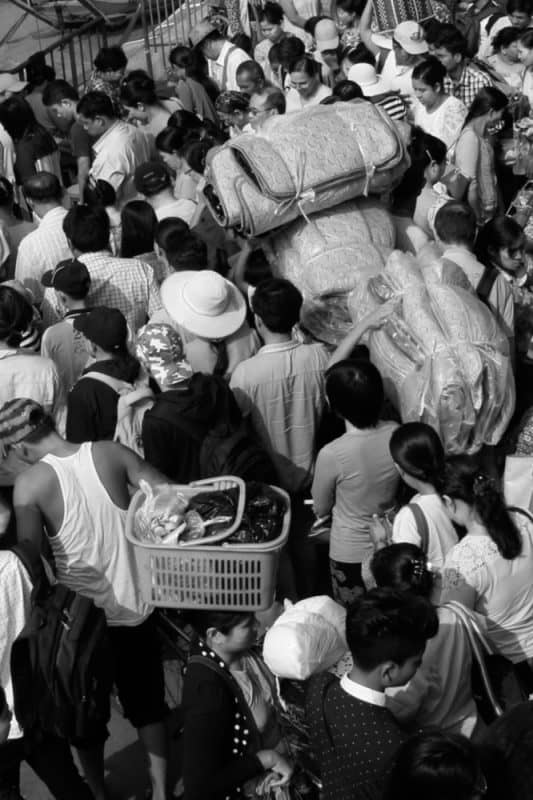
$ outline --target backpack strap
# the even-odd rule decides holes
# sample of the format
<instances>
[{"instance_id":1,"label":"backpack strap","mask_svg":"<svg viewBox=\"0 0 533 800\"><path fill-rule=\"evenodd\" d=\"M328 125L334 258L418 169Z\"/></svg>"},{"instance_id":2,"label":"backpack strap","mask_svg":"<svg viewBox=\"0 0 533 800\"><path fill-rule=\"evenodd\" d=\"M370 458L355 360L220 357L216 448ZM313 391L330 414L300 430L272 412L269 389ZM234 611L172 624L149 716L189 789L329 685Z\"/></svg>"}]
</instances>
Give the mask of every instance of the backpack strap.
<instances>
[{"instance_id":1,"label":"backpack strap","mask_svg":"<svg viewBox=\"0 0 533 800\"><path fill-rule=\"evenodd\" d=\"M131 387L132 385L126 382L99 372L91 371L82 375L81 379L90 378L101 382L113 389L117 394L121 394L125 389Z\"/></svg>"},{"instance_id":2,"label":"backpack strap","mask_svg":"<svg viewBox=\"0 0 533 800\"><path fill-rule=\"evenodd\" d=\"M221 90L225 91L226 87L226 83L228 74L229 64L229 60L231 53L237 49L236 45L232 45L227 51L224 62L223 67L221 82Z\"/></svg>"},{"instance_id":3,"label":"backpack strap","mask_svg":"<svg viewBox=\"0 0 533 800\"><path fill-rule=\"evenodd\" d=\"M414 503L411 503L407 505L414 517L417 530L421 540L421 550L427 555L429 543L429 528L426 516L418 504Z\"/></svg>"},{"instance_id":4,"label":"backpack strap","mask_svg":"<svg viewBox=\"0 0 533 800\"><path fill-rule=\"evenodd\" d=\"M479 298L486 304L488 303L488 299L498 276L498 271L495 267L487 266L484 271L476 288L476 292Z\"/></svg>"}]
</instances>

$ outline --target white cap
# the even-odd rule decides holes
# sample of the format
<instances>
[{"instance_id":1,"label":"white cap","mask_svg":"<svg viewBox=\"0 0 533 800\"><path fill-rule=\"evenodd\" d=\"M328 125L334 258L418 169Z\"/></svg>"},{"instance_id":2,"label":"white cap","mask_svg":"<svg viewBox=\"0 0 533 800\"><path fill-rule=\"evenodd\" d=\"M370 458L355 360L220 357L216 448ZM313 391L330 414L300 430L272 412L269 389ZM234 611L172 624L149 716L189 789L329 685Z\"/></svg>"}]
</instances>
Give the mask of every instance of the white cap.
<instances>
[{"instance_id":1,"label":"white cap","mask_svg":"<svg viewBox=\"0 0 533 800\"><path fill-rule=\"evenodd\" d=\"M386 86L382 77L377 75L375 67L367 63L359 63L351 66L348 72L348 80L353 81L360 86L365 96L370 97L384 93L386 90Z\"/></svg>"},{"instance_id":2,"label":"white cap","mask_svg":"<svg viewBox=\"0 0 533 800\"><path fill-rule=\"evenodd\" d=\"M15 93L22 91L28 84L28 82L20 80L17 76L10 73L5 72L0 74L0 93L7 91Z\"/></svg>"},{"instance_id":3,"label":"white cap","mask_svg":"<svg viewBox=\"0 0 533 800\"><path fill-rule=\"evenodd\" d=\"M372 41L378 46L385 49L392 49L394 40L406 53L413 55L419 55L427 52L428 48L423 28L415 21L409 20L399 24L395 29L392 35L380 34L372 34Z\"/></svg>"}]
</instances>

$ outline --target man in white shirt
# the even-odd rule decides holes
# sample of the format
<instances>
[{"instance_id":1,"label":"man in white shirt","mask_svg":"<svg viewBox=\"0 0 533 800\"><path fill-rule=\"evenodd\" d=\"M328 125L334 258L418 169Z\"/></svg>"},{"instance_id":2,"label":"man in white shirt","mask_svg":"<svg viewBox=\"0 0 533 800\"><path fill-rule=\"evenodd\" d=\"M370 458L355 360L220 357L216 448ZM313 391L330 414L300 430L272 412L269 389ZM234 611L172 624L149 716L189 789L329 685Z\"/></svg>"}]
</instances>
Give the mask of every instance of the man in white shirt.
<instances>
[{"instance_id":1,"label":"man in white shirt","mask_svg":"<svg viewBox=\"0 0 533 800\"><path fill-rule=\"evenodd\" d=\"M372 34L372 42L380 48L391 50L385 61L381 75L384 86L387 90L398 92L404 97L410 97L415 99L414 91L411 78L413 69L427 53L428 47L423 30L417 22L410 20L401 23L395 28L392 39L382 34Z\"/></svg>"},{"instance_id":2,"label":"man in white shirt","mask_svg":"<svg viewBox=\"0 0 533 800\"><path fill-rule=\"evenodd\" d=\"M77 108L78 120L90 136L97 140L93 146L94 158L89 174L94 180L103 179L113 186L117 197L117 203L120 207L135 197L135 188L133 184L133 176L136 168L150 159L155 152L153 137L116 117L111 99L104 92L88 92L79 102Z\"/></svg>"},{"instance_id":3,"label":"man in white shirt","mask_svg":"<svg viewBox=\"0 0 533 800\"><path fill-rule=\"evenodd\" d=\"M63 230L63 221L67 213L62 204L63 190L56 175L46 172L39 172L27 179L24 184L24 193L27 201L39 223L39 227L23 238L19 245L14 276L33 293L34 303L41 304L44 294L41 279L44 273L55 268L59 262L71 256L70 248Z\"/></svg>"},{"instance_id":4,"label":"man in white shirt","mask_svg":"<svg viewBox=\"0 0 533 800\"><path fill-rule=\"evenodd\" d=\"M169 217L178 217L190 226L196 212L197 204L190 199L182 198L176 198L173 193L170 175L164 163L159 161L149 161L136 168L134 180L136 191L143 195L153 208L159 222Z\"/></svg>"},{"instance_id":5,"label":"man in white shirt","mask_svg":"<svg viewBox=\"0 0 533 800\"><path fill-rule=\"evenodd\" d=\"M506 9L508 15L497 18L494 22L494 17L490 16L480 22L480 42L477 57L481 59L487 59L493 52L492 41L497 34L506 27L512 27L522 32L533 26L533 3L529 0L508 0Z\"/></svg>"},{"instance_id":6,"label":"man in white shirt","mask_svg":"<svg viewBox=\"0 0 533 800\"><path fill-rule=\"evenodd\" d=\"M208 21L204 20L194 27L188 35L192 46L197 47L208 61L210 77L215 81L221 91L231 90L239 91L236 74L240 64L250 60L250 56L245 51L233 44L220 33L217 28Z\"/></svg>"}]
</instances>

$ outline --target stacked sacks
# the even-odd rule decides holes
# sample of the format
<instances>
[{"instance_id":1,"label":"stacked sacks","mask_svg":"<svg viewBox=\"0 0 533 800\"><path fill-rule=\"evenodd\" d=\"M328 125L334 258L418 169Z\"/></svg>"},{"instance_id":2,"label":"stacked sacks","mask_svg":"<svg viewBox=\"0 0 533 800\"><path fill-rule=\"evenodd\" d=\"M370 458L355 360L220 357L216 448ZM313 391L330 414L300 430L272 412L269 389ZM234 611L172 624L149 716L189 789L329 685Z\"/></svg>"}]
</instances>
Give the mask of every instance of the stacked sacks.
<instances>
[{"instance_id":1,"label":"stacked sacks","mask_svg":"<svg viewBox=\"0 0 533 800\"><path fill-rule=\"evenodd\" d=\"M337 344L351 326L351 318L347 304L348 293L361 281L365 282L371 277L381 272L394 246L395 234L393 222L387 211L376 200L360 198L319 213L308 219L300 219L273 233L270 242L272 270L279 276L288 279L298 287L304 296L302 322L315 337L332 344Z\"/></svg>"},{"instance_id":2,"label":"stacked sacks","mask_svg":"<svg viewBox=\"0 0 533 800\"><path fill-rule=\"evenodd\" d=\"M338 205L352 198L386 192L399 183L409 163L407 147L410 126L393 122L384 110L362 99L354 102L312 106L299 112L269 118L257 134L242 134L211 153L206 170L205 198L215 218L224 227L234 227L242 234L256 236L282 226L302 215L310 215Z\"/></svg>"},{"instance_id":3,"label":"stacked sacks","mask_svg":"<svg viewBox=\"0 0 533 800\"><path fill-rule=\"evenodd\" d=\"M391 300L391 314L381 328L370 332L369 343L372 360L383 376L388 397L398 409L404 422L422 420L435 428L441 437L448 453L476 452L485 444L497 444L514 412L514 382L507 340L489 309L475 296L461 270L450 264L432 260L428 263L394 251L382 273L360 284L350 295L349 304L353 319L358 324L370 311Z\"/></svg>"}]
</instances>

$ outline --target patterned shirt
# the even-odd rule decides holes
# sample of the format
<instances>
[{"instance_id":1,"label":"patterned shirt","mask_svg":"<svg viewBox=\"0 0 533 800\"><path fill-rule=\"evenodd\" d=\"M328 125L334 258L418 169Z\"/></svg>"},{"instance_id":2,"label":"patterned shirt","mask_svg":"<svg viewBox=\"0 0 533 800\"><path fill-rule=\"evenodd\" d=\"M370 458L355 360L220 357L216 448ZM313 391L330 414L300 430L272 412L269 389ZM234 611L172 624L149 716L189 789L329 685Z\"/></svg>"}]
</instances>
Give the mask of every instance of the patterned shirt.
<instances>
[{"instance_id":1,"label":"patterned shirt","mask_svg":"<svg viewBox=\"0 0 533 800\"><path fill-rule=\"evenodd\" d=\"M77 256L86 266L91 278L91 287L87 300L87 306L103 306L119 309L125 317L131 333L135 334L140 327L146 323L148 318L162 309L159 292L152 268L138 259L116 258L107 251L92 252ZM54 290L46 290L43 313L47 326L60 319L56 306Z\"/></svg>"},{"instance_id":2,"label":"patterned shirt","mask_svg":"<svg viewBox=\"0 0 533 800\"><path fill-rule=\"evenodd\" d=\"M46 271L55 269L58 263L64 259L71 258L72 254L63 230L63 221L67 213L66 209L60 205L45 213L37 229L24 237L20 243L18 250L15 271L15 278L23 283L32 293L34 301L37 305L43 300L44 289L41 283L42 276Z\"/></svg>"},{"instance_id":3,"label":"patterned shirt","mask_svg":"<svg viewBox=\"0 0 533 800\"><path fill-rule=\"evenodd\" d=\"M477 94L481 88L492 86L492 82L489 76L480 71L470 64L465 64L461 75L458 81L454 82L448 75L445 77L443 86L446 94L452 95L460 99L468 109L471 105Z\"/></svg>"}]
</instances>

